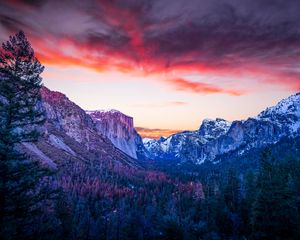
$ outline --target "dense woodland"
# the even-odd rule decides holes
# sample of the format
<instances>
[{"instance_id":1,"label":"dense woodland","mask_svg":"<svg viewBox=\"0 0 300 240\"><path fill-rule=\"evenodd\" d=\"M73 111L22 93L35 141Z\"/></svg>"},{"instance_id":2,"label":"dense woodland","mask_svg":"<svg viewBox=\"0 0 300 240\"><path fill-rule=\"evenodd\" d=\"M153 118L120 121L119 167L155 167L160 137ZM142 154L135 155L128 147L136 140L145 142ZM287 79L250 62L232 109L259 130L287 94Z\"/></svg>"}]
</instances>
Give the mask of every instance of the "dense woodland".
<instances>
[{"instance_id":1,"label":"dense woodland","mask_svg":"<svg viewBox=\"0 0 300 240\"><path fill-rule=\"evenodd\" d=\"M275 160L267 149L261 159L261 168L257 173L250 170L245 174L240 175L233 170L224 173L215 171L207 173L201 184L197 177L184 176L170 177L167 173L145 170L137 172L129 169L112 166L97 170L83 165L70 167L70 176L66 177L61 176L58 185L63 187L63 193L57 203L56 210L61 223L60 228L66 238L95 239L241 239L245 238L258 239L297 239L299 218L299 195L300 179L299 175L300 165L296 159Z\"/></svg>"},{"instance_id":2,"label":"dense woodland","mask_svg":"<svg viewBox=\"0 0 300 240\"><path fill-rule=\"evenodd\" d=\"M299 140L286 139L283 144L265 149L259 149L254 153L232 162L227 155L224 164L215 164L199 166L186 165L178 167L171 163L141 163L142 168L134 168L112 162L103 161L77 162L67 161L60 164L58 170L50 171L23 153L20 143L37 141L42 132L41 127L46 116L39 105L41 81L40 74L43 70L23 32L20 32L4 44L0 56L0 118L1 122L0 131L0 204L1 239L160 239L275 239L300 239L300 160L296 157L299 150ZM289 149L281 146L293 146ZM243 164L246 160L252 164ZM287 151L290 154L280 154Z\"/></svg>"}]
</instances>

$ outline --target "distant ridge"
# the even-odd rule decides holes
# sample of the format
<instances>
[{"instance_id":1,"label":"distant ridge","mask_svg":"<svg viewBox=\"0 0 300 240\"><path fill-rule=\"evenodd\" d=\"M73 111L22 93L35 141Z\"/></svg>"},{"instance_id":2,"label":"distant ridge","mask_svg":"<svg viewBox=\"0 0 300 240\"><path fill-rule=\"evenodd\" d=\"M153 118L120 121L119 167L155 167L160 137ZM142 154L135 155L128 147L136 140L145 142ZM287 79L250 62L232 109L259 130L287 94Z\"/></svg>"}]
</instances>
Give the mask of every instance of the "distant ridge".
<instances>
[{"instance_id":1,"label":"distant ridge","mask_svg":"<svg viewBox=\"0 0 300 240\"><path fill-rule=\"evenodd\" d=\"M214 120L208 119L204 119L198 131L188 131L174 134L166 138L162 138L158 140L145 140L144 145L150 154L150 158L164 160L162 159L182 161L180 162L191 161L199 165L206 161L213 161L218 156L238 148L240 149L240 155L252 148L261 147L278 142L284 136L295 137L300 135L300 93L298 93L280 101L277 105L267 108L255 117L246 120L229 122L223 119L218 118Z\"/></svg>"}]
</instances>

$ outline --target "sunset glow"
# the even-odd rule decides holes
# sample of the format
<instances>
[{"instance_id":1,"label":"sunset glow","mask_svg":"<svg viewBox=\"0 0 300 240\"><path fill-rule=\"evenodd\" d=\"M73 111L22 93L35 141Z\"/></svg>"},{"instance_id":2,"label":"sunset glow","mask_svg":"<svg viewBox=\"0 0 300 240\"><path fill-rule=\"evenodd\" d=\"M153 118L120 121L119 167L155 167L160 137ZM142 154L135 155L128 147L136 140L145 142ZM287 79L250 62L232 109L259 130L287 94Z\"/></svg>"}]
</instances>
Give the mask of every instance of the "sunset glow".
<instances>
[{"instance_id":1,"label":"sunset glow","mask_svg":"<svg viewBox=\"0 0 300 240\"><path fill-rule=\"evenodd\" d=\"M278 100L300 90L300 60L299 10L288 4L274 6L271 10L262 4L254 4L249 0L242 4L237 1L224 1L224 5L215 3L218 1L192 1L187 7L184 1L111 1L107 0L89 1L83 5L80 1L32 1L28 3L18 0L1 2L0 40L3 41L20 29L24 30L30 40L38 58L45 67L43 75L44 84L51 89L63 92L73 101L86 110L113 108L133 117L135 123L143 136L154 137L179 131L197 129L203 119L220 117L228 120L243 119L257 114L266 107L275 104ZM282 30L286 23L290 26L286 32Z\"/></svg>"}]
</instances>

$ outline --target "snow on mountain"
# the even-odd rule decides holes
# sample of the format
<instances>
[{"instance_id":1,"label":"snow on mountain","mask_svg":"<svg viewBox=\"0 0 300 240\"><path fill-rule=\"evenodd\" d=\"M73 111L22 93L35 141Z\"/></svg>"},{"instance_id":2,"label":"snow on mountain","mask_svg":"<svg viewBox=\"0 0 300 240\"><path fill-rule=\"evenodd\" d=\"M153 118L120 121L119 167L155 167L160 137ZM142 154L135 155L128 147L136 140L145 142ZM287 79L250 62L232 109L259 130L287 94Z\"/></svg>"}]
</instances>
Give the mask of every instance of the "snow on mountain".
<instances>
[{"instance_id":1,"label":"snow on mountain","mask_svg":"<svg viewBox=\"0 0 300 240\"><path fill-rule=\"evenodd\" d=\"M78 152L74 150L67 141L66 135L82 145L88 151L97 151L102 148L100 155L105 152L107 159L111 156L117 156L127 162L132 162L128 156L137 159L159 159L187 161L191 161L199 164L205 161L213 161L216 157L228 152L238 149L242 153L254 148L262 147L268 144L275 143L285 136L298 136L300 133L300 93L296 94L281 101L278 104L263 111L257 116L246 120L229 122L223 119L218 118L214 120L209 119L205 119L198 130L194 131L186 131L156 140L152 139L146 139L142 140L139 134L135 130L132 117L126 115L116 110L85 111L71 101L63 94L42 88L42 101L47 113L46 136L45 134L46 142L57 149L61 149L64 153L74 157L78 156Z\"/></svg>"},{"instance_id":2,"label":"snow on mountain","mask_svg":"<svg viewBox=\"0 0 300 240\"><path fill-rule=\"evenodd\" d=\"M229 129L231 125L231 122L229 122L223 119L219 118L218 118L214 120L208 119L204 119L199 129L199 135L201 136L208 141L215 139L226 133Z\"/></svg>"},{"instance_id":3,"label":"snow on mountain","mask_svg":"<svg viewBox=\"0 0 300 240\"><path fill-rule=\"evenodd\" d=\"M296 94L291 96L287 98L282 100L276 105L268 108L260 113L257 118L265 119L268 118L274 118L274 116L283 115L288 115L290 114L297 115L299 118L300 114L300 93L298 93Z\"/></svg>"},{"instance_id":4,"label":"snow on mountain","mask_svg":"<svg viewBox=\"0 0 300 240\"><path fill-rule=\"evenodd\" d=\"M270 107L260 113L256 118L257 119L267 121L271 121L279 125L286 125L291 133L294 133L298 131L300 127L300 93L291 96L287 98L282 100L276 105L272 107Z\"/></svg>"},{"instance_id":5,"label":"snow on mountain","mask_svg":"<svg viewBox=\"0 0 300 240\"><path fill-rule=\"evenodd\" d=\"M142 140L143 144L147 144L152 141L155 141L155 139L147 138L143 138Z\"/></svg>"},{"instance_id":6,"label":"snow on mountain","mask_svg":"<svg viewBox=\"0 0 300 240\"><path fill-rule=\"evenodd\" d=\"M237 121L229 122L223 119L218 118L214 120L208 119L204 119L198 131L189 131L178 133L166 138L162 138L158 140L144 140L144 146L149 152L152 159L176 159L182 161L191 161L200 164L206 161L213 161L217 156L239 148L244 152L252 148L264 146L268 144L275 143L281 138L285 136L295 136L300 134L300 92L281 101L275 106L268 108L256 117L241 121Z\"/></svg>"},{"instance_id":7,"label":"snow on mountain","mask_svg":"<svg viewBox=\"0 0 300 240\"><path fill-rule=\"evenodd\" d=\"M180 133L174 134L166 138L162 137L158 140L145 140L144 145L150 154L151 158L156 159L178 159L184 161L194 159L198 154L198 150L201 146L210 141L217 138L226 133L230 127L231 123L223 119L217 118L216 120L208 119L204 119L198 131L185 131Z\"/></svg>"}]
</instances>

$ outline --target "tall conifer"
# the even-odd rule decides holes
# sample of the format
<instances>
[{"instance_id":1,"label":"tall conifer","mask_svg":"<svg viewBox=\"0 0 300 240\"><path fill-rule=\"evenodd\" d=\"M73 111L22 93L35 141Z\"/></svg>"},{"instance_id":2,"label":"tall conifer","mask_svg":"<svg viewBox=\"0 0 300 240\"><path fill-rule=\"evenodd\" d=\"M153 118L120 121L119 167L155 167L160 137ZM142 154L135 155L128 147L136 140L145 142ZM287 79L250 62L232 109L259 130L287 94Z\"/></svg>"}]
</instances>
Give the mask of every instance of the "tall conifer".
<instances>
[{"instance_id":1,"label":"tall conifer","mask_svg":"<svg viewBox=\"0 0 300 240\"><path fill-rule=\"evenodd\" d=\"M23 151L23 144L37 141L41 131L41 127L46 118L40 100L41 100L40 91L42 78L40 76L44 68L36 58L33 50L29 42L25 36L24 32L21 31L14 36L11 36L7 42L3 43L0 52L0 227L0 236L4 239L27 239L32 238L35 226L35 217L41 208L43 200L47 199L49 192L43 190L41 186L41 181L46 175L46 170L42 168L39 163L30 159Z\"/></svg>"}]
</instances>

